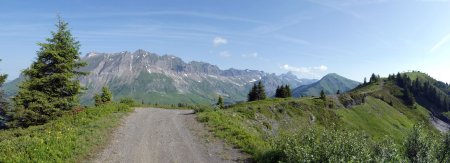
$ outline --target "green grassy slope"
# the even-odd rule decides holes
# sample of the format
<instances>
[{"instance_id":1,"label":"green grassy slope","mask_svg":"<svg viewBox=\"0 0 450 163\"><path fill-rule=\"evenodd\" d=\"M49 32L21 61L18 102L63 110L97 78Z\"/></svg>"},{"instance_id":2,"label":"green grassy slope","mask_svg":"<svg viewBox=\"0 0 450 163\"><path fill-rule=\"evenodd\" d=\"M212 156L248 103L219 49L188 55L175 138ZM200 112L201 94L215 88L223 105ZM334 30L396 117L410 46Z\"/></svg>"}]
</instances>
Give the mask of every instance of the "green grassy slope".
<instances>
[{"instance_id":1,"label":"green grassy slope","mask_svg":"<svg viewBox=\"0 0 450 163\"><path fill-rule=\"evenodd\" d=\"M419 122L418 120L408 116L404 114L399 110L391 106L385 102L375 98L371 97L367 97L366 103L359 105L353 107L349 109L339 109L335 110L344 122L345 126L357 130L364 131L374 139L380 139L389 136L395 139L396 142L401 142L406 135L408 130L415 124ZM410 110L407 112L415 113L417 112L420 116L427 117L427 110L421 107L414 110Z\"/></svg>"},{"instance_id":2,"label":"green grassy slope","mask_svg":"<svg viewBox=\"0 0 450 163\"><path fill-rule=\"evenodd\" d=\"M215 132L217 136L225 139L241 148L246 152L253 154L257 154L267 149L269 145L268 139L282 131L293 131L297 129L301 126L307 126L313 123L325 126L334 126L340 124L338 115L330 109L325 109L325 104L321 99L307 98L301 99L271 99L246 103L241 103L224 110L208 111L199 113L198 117L199 121L204 122Z\"/></svg>"},{"instance_id":3,"label":"green grassy slope","mask_svg":"<svg viewBox=\"0 0 450 163\"><path fill-rule=\"evenodd\" d=\"M396 143L401 144L408 132L415 124L424 123L431 132L437 132L429 122L429 111L425 108L419 105L412 107L404 105L402 101L394 95L400 91L393 83L383 80L378 83L373 83L360 87L345 94L340 95L340 97L332 96L328 97L326 102L318 98L306 97L298 99L270 99L259 101L243 103L234 105L222 110L209 110L198 113L198 117L199 121L206 123L217 136L222 138L251 154L258 160L263 157L262 155L272 148L271 140L276 139L282 133L295 133L314 126L316 127L335 130L345 130L361 132L367 135L371 139L375 141L381 140L387 138L391 139Z\"/></svg>"},{"instance_id":4,"label":"green grassy slope","mask_svg":"<svg viewBox=\"0 0 450 163\"><path fill-rule=\"evenodd\" d=\"M110 136L112 129L118 125L119 120L131 110L128 105L120 104L111 104L93 108L89 108L77 113L69 113L58 119L43 125L30 127L25 129L12 129L0 131L0 162L79 162L91 156L105 144Z\"/></svg>"}]
</instances>

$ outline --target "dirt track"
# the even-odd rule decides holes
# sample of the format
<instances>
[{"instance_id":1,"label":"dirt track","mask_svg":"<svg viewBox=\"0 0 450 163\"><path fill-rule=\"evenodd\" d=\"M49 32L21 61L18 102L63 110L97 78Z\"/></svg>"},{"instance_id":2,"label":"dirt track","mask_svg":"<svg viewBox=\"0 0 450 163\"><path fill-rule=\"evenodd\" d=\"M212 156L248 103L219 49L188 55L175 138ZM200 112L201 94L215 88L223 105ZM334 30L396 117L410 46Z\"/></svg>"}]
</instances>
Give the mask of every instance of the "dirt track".
<instances>
[{"instance_id":1,"label":"dirt track","mask_svg":"<svg viewBox=\"0 0 450 163\"><path fill-rule=\"evenodd\" d=\"M93 162L145 162L158 163L163 162L184 163L236 162L240 162L244 156L236 150L225 146L221 142L216 140L205 130L203 126L196 121L193 112L189 110L174 110L150 108L139 108L125 119L121 127L114 133L113 138L108 146L98 156Z\"/></svg>"}]
</instances>

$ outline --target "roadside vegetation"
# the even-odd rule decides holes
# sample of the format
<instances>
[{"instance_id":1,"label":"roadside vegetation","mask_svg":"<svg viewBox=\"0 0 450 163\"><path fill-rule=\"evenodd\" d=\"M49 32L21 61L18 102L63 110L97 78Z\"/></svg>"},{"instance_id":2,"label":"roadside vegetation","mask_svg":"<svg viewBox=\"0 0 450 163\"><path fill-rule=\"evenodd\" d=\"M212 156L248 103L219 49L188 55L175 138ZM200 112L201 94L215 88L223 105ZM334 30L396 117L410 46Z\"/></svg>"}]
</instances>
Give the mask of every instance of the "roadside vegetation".
<instances>
[{"instance_id":1,"label":"roadside vegetation","mask_svg":"<svg viewBox=\"0 0 450 163\"><path fill-rule=\"evenodd\" d=\"M132 110L130 106L123 104L112 103L96 107L78 108L70 112L66 112L63 116L55 120L42 125L35 126L31 126L27 128L17 128L0 131L0 162L76 162L88 158L103 146L107 142L111 132L117 125L122 117Z\"/></svg>"},{"instance_id":2,"label":"roadside vegetation","mask_svg":"<svg viewBox=\"0 0 450 163\"><path fill-rule=\"evenodd\" d=\"M0 139L0 162L79 162L90 157L106 143L113 129L117 126L120 119L129 112L133 110L130 108L137 105L132 99L123 99L118 103L112 101L112 95L108 88L104 87L100 95L95 96L96 106L92 107L81 106L78 99L84 88L80 85L79 81L75 79L87 73L76 71L87 64L80 61L79 52L80 43L72 37L67 23L58 17L57 30L43 43L39 43L40 49L35 60L30 67L23 71L25 79L19 86L18 94L9 100L4 97L4 93L0 89L0 120L1 124ZM4 82L7 75L0 75L0 87Z\"/></svg>"},{"instance_id":3,"label":"roadside vegetation","mask_svg":"<svg viewBox=\"0 0 450 163\"><path fill-rule=\"evenodd\" d=\"M249 100L249 102L226 106L222 109L203 109L198 111L198 120L206 124L215 135L238 147L243 151L252 155L257 162L446 162L450 161L449 149L450 143L448 134L442 134L433 127L429 121L432 112L420 104L425 102L411 104L409 99L416 97L421 98L419 94L413 93L409 94L406 89L416 82L406 82L406 86L402 85L400 81L407 80L403 74L399 78L391 76L387 80L373 74L369 82L365 82L350 92L318 97L304 97L299 99L291 98L273 98L257 100Z\"/></svg>"}]
</instances>

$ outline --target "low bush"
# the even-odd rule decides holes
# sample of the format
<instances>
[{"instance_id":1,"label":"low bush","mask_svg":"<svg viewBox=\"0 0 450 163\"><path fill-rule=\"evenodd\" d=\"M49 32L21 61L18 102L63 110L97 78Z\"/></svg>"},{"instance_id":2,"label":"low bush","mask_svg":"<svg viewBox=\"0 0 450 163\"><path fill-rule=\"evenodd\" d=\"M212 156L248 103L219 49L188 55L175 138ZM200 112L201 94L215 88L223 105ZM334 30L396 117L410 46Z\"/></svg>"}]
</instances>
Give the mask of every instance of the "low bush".
<instances>
[{"instance_id":1,"label":"low bush","mask_svg":"<svg viewBox=\"0 0 450 163\"><path fill-rule=\"evenodd\" d=\"M278 135L272 143L272 148L265 153L257 160L260 162L285 162L289 163L300 162L450 162L450 134L443 135L435 134L431 132L425 131L421 125L416 125L411 130L403 144L396 144L391 138L387 137L381 140L375 141L371 139L365 134L354 131L327 129L316 127L312 127L298 131L292 134L285 133Z\"/></svg>"},{"instance_id":2,"label":"low bush","mask_svg":"<svg viewBox=\"0 0 450 163\"><path fill-rule=\"evenodd\" d=\"M372 159L371 146L371 142L365 135L355 132L343 132L336 130L329 130L312 127L296 133L292 135L286 134L280 135L278 139L272 144L273 148L272 153L278 154L277 158L282 162L364 162Z\"/></svg>"},{"instance_id":3,"label":"low bush","mask_svg":"<svg viewBox=\"0 0 450 163\"><path fill-rule=\"evenodd\" d=\"M125 97L127 98L122 98L120 101L121 104L125 104L131 107L135 107L140 105L134 100L135 99L129 98Z\"/></svg>"}]
</instances>

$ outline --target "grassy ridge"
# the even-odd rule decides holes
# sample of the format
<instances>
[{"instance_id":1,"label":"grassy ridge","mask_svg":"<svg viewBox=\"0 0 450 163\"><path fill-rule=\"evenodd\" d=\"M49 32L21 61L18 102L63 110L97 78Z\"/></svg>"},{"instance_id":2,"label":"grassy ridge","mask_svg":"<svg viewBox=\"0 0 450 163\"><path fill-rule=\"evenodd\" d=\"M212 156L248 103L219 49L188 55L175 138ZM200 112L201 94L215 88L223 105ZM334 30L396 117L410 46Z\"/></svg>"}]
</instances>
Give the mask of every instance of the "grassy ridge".
<instances>
[{"instance_id":1,"label":"grassy ridge","mask_svg":"<svg viewBox=\"0 0 450 163\"><path fill-rule=\"evenodd\" d=\"M128 105L122 104L110 104L93 108L89 108L77 113L69 113L56 120L40 126L34 126L24 129L13 129L0 131L0 162L77 162L82 159L88 158L90 154L106 143L112 129L117 126L120 119L122 117L132 110Z\"/></svg>"},{"instance_id":2,"label":"grassy ridge","mask_svg":"<svg viewBox=\"0 0 450 163\"><path fill-rule=\"evenodd\" d=\"M224 139L240 148L244 151L257 157L267 151L270 147L270 139L280 132L289 131L294 131L302 127L308 126L314 123L321 126L336 127L341 123L337 114L329 109L324 109L325 104L322 100L313 98L303 98L301 99L270 99L246 103L238 104L224 110L208 110L198 113L198 120L207 124L212 131L219 137Z\"/></svg>"},{"instance_id":3,"label":"grassy ridge","mask_svg":"<svg viewBox=\"0 0 450 163\"><path fill-rule=\"evenodd\" d=\"M320 135L312 136L315 138L332 140L334 135L343 139L340 142L328 144L329 146L338 145L347 141L346 139L355 135L360 135L359 138L363 139L368 138L372 141L366 150L371 150L378 146L378 142L388 144L401 144L411 129L415 124L422 123L428 118L428 114L427 110L419 105L415 109L404 107L400 107L399 101L393 101L393 106L373 96L368 96L363 104L356 105L350 108L344 108L335 101L331 97L327 102L314 98L286 99L270 99L259 101L237 104L222 110L207 110L198 113L198 120L205 123L218 137L222 138L246 152L253 155L256 161L263 162L269 158L266 157L277 157L277 154L269 154L272 150L277 148L273 143L279 139L283 138L282 134L289 135L303 133L311 128L318 128L334 134L330 138L326 135ZM375 154L369 152L370 158L375 157ZM330 109L330 102L334 101L334 105ZM300 139L308 140L310 138L305 137ZM387 139L393 142L385 143ZM379 86L375 86L370 89L375 89ZM364 142L370 140L362 140L359 142ZM365 92L370 90L360 90ZM294 153L303 153L297 151Z\"/></svg>"}]
</instances>

